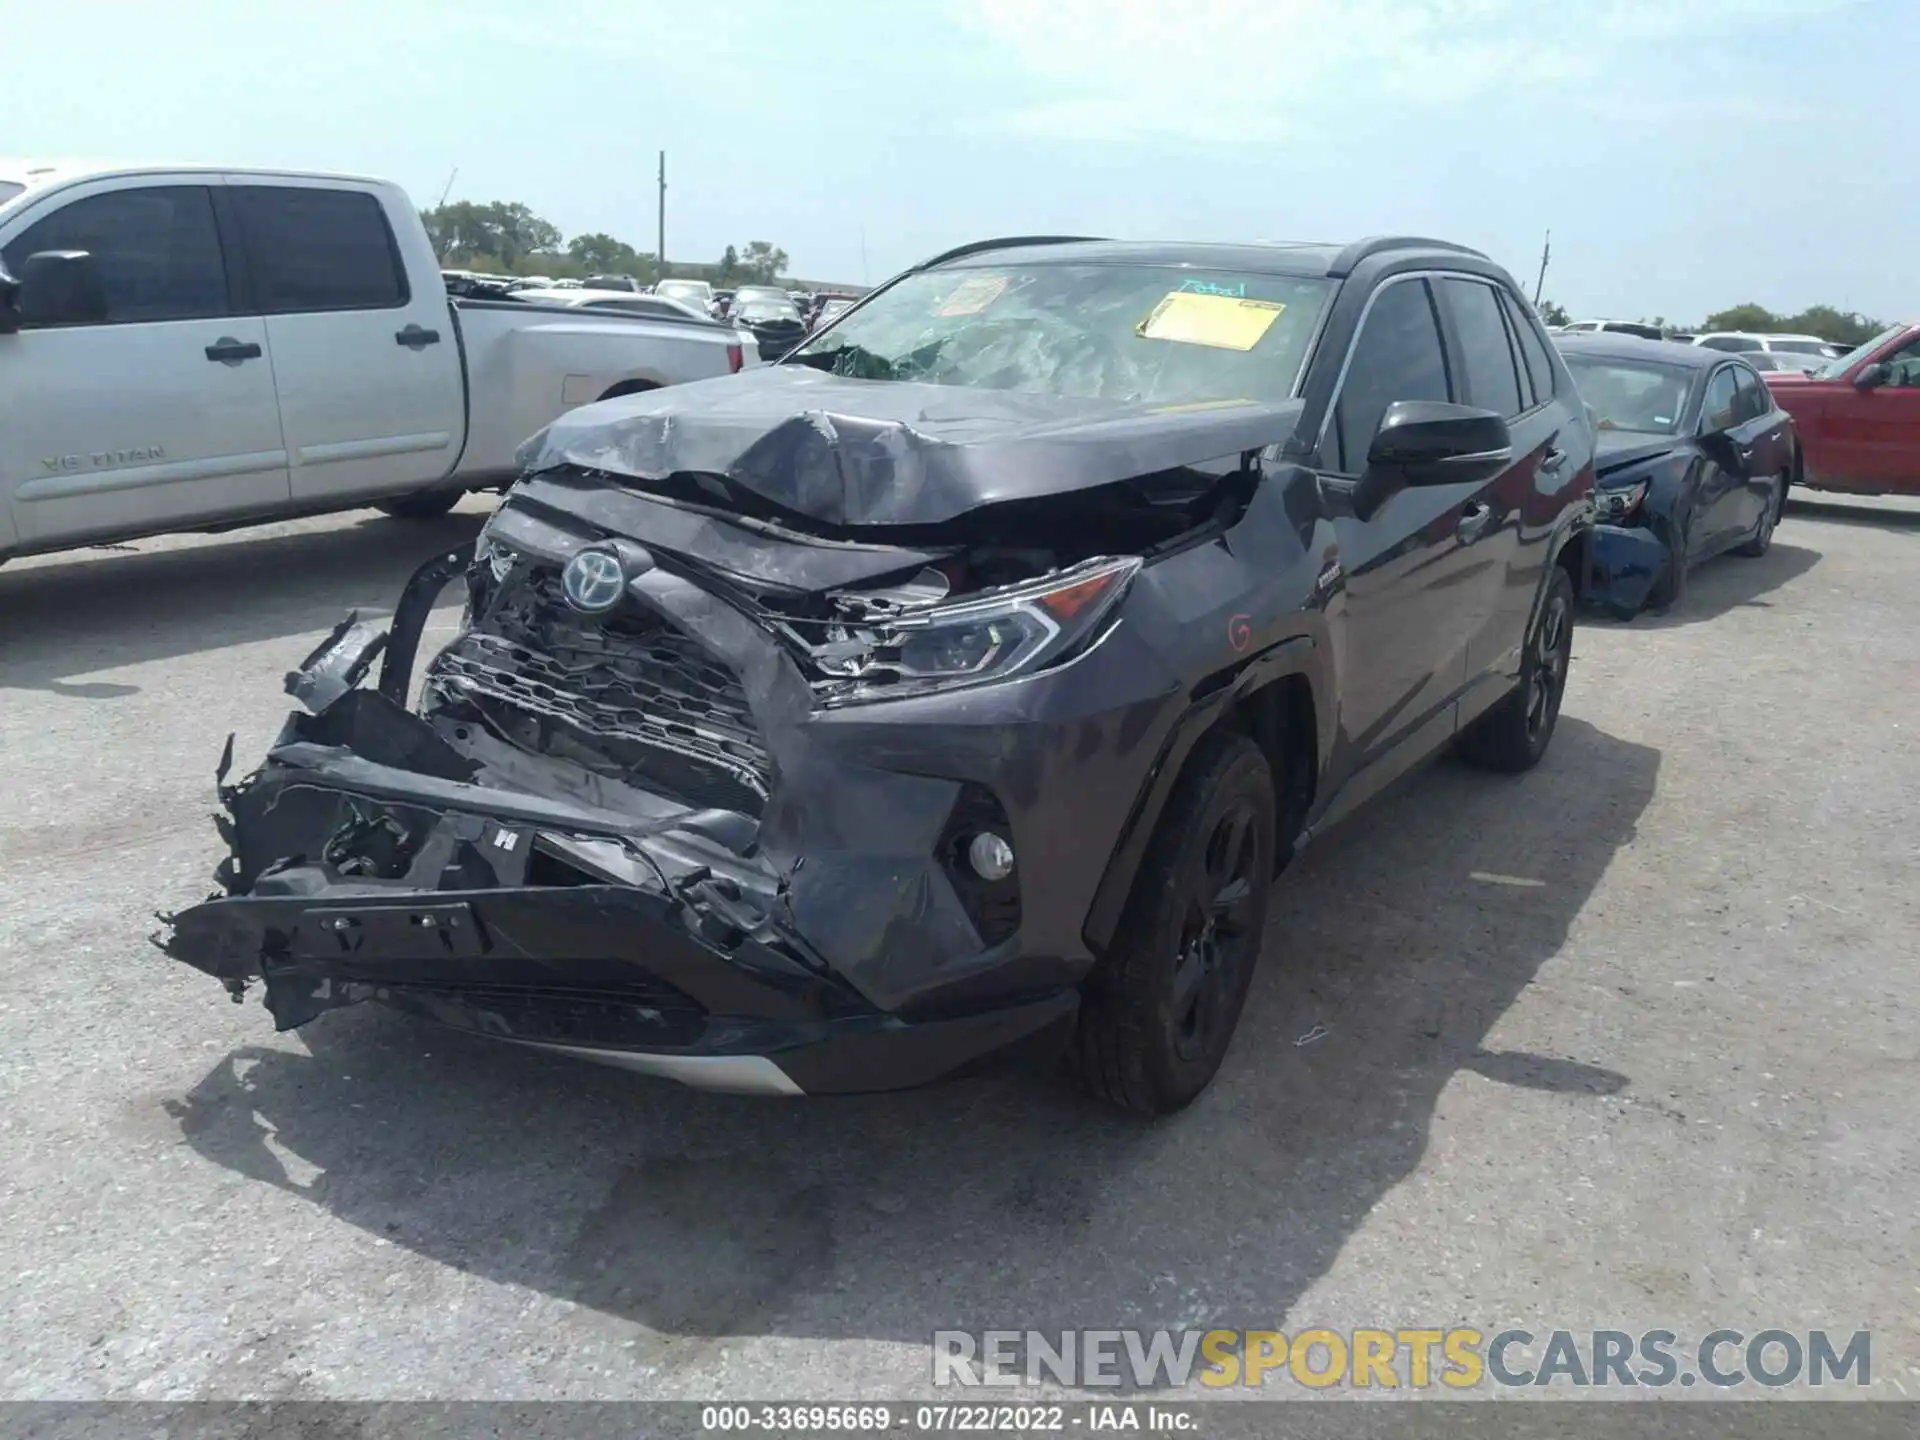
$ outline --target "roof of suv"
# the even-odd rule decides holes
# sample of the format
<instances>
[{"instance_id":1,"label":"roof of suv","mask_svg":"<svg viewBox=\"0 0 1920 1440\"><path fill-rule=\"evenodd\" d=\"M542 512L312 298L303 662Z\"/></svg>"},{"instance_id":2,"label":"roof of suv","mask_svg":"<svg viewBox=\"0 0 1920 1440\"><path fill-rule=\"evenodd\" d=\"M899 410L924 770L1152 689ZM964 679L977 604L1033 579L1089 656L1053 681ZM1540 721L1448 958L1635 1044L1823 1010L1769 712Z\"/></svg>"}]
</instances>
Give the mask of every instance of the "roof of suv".
<instances>
[{"instance_id":1,"label":"roof of suv","mask_svg":"<svg viewBox=\"0 0 1920 1440\"><path fill-rule=\"evenodd\" d=\"M1487 259L1481 252L1440 240L1401 236L1369 238L1345 244L1317 242L1263 242L1241 243L1116 241L1081 237L1014 237L970 243L933 257L918 268L952 265L991 253L995 261L1015 263L1103 263L1177 266L1265 273L1345 277L1362 261L1384 254L1430 255L1437 260L1468 258L1483 262Z\"/></svg>"}]
</instances>

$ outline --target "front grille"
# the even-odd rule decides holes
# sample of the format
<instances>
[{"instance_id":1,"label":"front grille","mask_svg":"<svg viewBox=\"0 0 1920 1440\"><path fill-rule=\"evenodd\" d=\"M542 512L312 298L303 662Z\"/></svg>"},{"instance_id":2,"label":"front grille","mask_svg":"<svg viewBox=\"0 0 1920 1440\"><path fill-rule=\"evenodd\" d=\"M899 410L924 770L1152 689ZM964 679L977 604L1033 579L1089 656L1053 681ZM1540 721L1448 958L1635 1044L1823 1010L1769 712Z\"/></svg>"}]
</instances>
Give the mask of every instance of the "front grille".
<instances>
[{"instance_id":1,"label":"front grille","mask_svg":"<svg viewBox=\"0 0 1920 1440\"><path fill-rule=\"evenodd\" d=\"M605 616L586 616L566 605L554 570L541 568L511 574L483 617L436 660L431 676L442 693L459 696L478 706L516 743L673 796L690 804L759 813L769 793L771 765L738 677L664 617L631 602Z\"/></svg>"}]
</instances>

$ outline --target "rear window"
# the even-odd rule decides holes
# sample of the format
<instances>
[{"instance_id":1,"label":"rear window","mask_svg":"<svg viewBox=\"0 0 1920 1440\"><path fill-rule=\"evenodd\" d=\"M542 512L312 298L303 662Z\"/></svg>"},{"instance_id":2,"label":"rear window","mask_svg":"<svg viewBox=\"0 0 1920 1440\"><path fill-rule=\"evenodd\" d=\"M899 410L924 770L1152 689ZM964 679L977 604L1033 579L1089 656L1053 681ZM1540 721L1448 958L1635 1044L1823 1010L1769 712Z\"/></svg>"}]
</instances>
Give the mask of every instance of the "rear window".
<instances>
[{"instance_id":1,"label":"rear window","mask_svg":"<svg viewBox=\"0 0 1920 1440\"><path fill-rule=\"evenodd\" d=\"M1772 339L1767 342L1767 348L1775 352L1826 357L1829 347L1823 342L1812 340L1788 340Z\"/></svg>"},{"instance_id":2,"label":"rear window","mask_svg":"<svg viewBox=\"0 0 1920 1440\"><path fill-rule=\"evenodd\" d=\"M266 313L397 308L407 303L410 294L398 251L380 203L366 192L290 186L237 186L229 188L244 240L258 305Z\"/></svg>"},{"instance_id":3,"label":"rear window","mask_svg":"<svg viewBox=\"0 0 1920 1440\"><path fill-rule=\"evenodd\" d=\"M788 357L790 361L850 377L993 389L1067 398L1183 404L1240 400L1273 401L1293 396L1316 324L1334 285L1322 278L1138 265L1054 263L944 268L909 275L878 294Z\"/></svg>"}]
</instances>

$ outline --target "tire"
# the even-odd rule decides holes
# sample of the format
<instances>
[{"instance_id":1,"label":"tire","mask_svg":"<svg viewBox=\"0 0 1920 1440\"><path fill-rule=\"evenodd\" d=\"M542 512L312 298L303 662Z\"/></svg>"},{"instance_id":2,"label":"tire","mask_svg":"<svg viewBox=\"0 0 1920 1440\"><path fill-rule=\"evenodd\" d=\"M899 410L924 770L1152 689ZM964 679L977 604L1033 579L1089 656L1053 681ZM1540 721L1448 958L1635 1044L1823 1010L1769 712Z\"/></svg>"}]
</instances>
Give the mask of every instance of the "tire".
<instances>
[{"instance_id":1,"label":"tire","mask_svg":"<svg viewBox=\"0 0 1920 1440\"><path fill-rule=\"evenodd\" d=\"M1774 532L1784 508L1785 495L1788 487L1788 476L1776 476L1773 480L1769 490L1767 505L1752 537L1733 550L1734 554L1750 558L1764 556L1770 548Z\"/></svg>"},{"instance_id":2,"label":"tire","mask_svg":"<svg viewBox=\"0 0 1920 1440\"><path fill-rule=\"evenodd\" d=\"M1564 568L1554 565L1541 609L1524 646L1520 681L1513 692L1472 724L1457 743L1462 757L1479 768L1506 773L1519 773L1534 767L1547 751L1556 725L1569 668L1573 627L1573 586Z\"/></svg>"},{"instance_id":3,"label":"tire","mask_svg":"<svg viewBox=\"0 0 1920 1440\"><path fill-rule=\"evenodd\" d=\"M464 496L465 491L436 489L420 492L379 503L376 507L391 517L408 520L426 520L438 518L448 513Z\"/></svg>"},{"instance_id":4,"label":"tire","mask_svg":"<svg viewBox=\"0 0 1920 1440\"><path fill-rule=\"evenodd\" d=\"M1170 1114L1186 1106L1210 1084L1228 1049L1258 960L1273 876L1275 801L1271 771L1261 749L1245 735L1219 730L1202 739L1169 800L1134 883L1116 944L1087 982L1070 1059L1086 1089L1112 1103L1150 1117Z\"/></svg>"}]
</instances>

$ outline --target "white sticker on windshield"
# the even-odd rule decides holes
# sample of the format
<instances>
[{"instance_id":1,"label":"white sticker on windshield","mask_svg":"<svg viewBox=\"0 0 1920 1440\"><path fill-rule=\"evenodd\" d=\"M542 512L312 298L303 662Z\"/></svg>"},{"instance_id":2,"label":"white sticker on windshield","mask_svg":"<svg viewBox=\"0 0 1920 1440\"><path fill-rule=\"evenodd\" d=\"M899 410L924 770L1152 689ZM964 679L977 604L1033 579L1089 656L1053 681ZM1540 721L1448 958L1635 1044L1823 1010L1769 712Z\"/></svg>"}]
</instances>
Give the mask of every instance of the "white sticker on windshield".
<instances>
[{"instance_id":1,"label":"white sticker on windshield","mask_svg":"<svg viewBox=\"0 0 1920 1440\"><path fill-rule=\"evenodd\" d=\"M934 313L940 317L955 317L977 314L984 310L1006 290L1010 278L1004 274L986 274L967 277L940 305Z\"/></svg>"}]
</instances>

